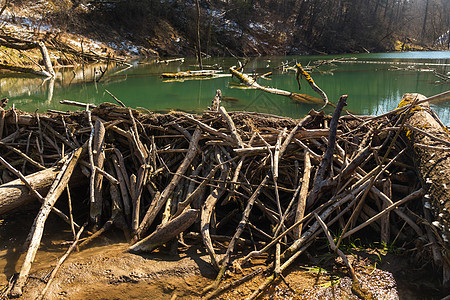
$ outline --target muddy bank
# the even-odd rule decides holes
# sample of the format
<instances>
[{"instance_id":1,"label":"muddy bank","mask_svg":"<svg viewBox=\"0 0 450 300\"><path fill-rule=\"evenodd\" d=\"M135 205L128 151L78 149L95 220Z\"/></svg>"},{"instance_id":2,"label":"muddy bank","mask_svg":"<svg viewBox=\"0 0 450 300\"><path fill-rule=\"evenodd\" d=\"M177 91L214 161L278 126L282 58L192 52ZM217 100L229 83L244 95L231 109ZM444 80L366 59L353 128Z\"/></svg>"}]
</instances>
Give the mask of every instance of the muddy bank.
<instances>
[{"instance_id":1,"label":"muddy bank","mask_svg":"<svg viewBox=\"0 0 450 300\"><path fill-rule=\"evenodd\" d=\"M163 249L157 253L138 255L127 253L128 244L120 242L114 234L81 251L73 253L61 269L49 291L47 299L201 299L202 288L214 280L215 272L208 262L208 255L199 244L188 247L181 247L178 254L170 254L170 249ZM438 278L432 276L433 271L413 264L409 256L387 253L381 249L368 249L354 248L348 251L353 254L348 256L365 286L374 292L376 299L424 299L439 295ZM312 256L302 256L285 277L287 284L281 280L261 299L360 299L351 292L351 278L346 275L345 267L340 260L336 266L330 261L323 263L325 257L311 252ZM62 255L67 246L61 243L70 238L71 232L58 230L65 224L56 218L52 218L24 293L21 299L35 299L43 289L57 258ZM26 237L31 218L26 222L16 214L12 214L3 219L0 235L2 242L0 253L0 268L2 272L0 279L0 287L5 287L7 280L17 269L23 258L11 252L15 245L18 251L21 245L20 241ZM263 282L265 276L261 274L239 287L221 294L217 299L242 299ZM265 267L265 259L261 258L244 271L244 275ZM230 273L223 284L231 283L242 275ZM26 212L22 211L21 215L35 213L34 210ZM323 260L319 265L315 264L318 260Z\"/></svg>"}]
</instances>

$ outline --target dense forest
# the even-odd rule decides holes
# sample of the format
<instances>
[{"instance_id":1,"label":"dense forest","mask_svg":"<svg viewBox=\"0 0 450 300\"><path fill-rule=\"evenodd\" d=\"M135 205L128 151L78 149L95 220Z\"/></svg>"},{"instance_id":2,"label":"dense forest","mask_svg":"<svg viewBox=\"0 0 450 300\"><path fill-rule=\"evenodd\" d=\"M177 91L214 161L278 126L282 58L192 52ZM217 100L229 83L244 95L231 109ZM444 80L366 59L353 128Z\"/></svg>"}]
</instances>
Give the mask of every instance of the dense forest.
<instances>
[{"instance_id":1,"label":"dense forest","mask_svg":"<svg viewBox=\"0 0 450 300\"><path fill-rule=\"evenodd\" d=\"M448 48L450 43L450 1L446 0L202 0L198 1L160 0L58 0L53 3L59 8L47 14L47 18L64 29L98 33L99 28L103 28L106 34L123 36L145 47L154 49L164 55L194 54L197 43L197 31L196 24L198 18L200 30L201 52L213 55L229 54L244 55L357 52L408 49L412 44L423 49Z\"/></svg>"},{"instance_id":2,"label":"dense forest","mask_svg":"<svg viewBox=\"0 0 450 300\"><path fill-rule=\"evenodd\" d=\"M250 55L359 52L418 49L448 49L450 45L450 1L446 0L189 0L185 1L173 0L55 0L49 1L5 0L2 11L7 7L38 7L40 18L36 19L36 23L47 22L60 30L88 35L93 38L113 41L128 40L145 48L158 51L162 55L193 55L196 51L199 39L201 52L210 55Z\"/></svg>"}]
</instances>

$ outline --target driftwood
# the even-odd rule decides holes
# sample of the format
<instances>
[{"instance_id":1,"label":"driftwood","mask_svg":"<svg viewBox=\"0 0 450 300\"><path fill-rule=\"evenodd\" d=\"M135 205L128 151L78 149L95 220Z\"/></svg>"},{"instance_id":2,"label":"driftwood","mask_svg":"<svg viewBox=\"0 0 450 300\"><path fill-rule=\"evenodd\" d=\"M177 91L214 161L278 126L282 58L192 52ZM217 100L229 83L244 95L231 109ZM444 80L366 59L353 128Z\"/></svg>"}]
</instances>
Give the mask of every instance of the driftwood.
<instances>
[{"instance_id":1,"label":"driftwood","mask_svg":"<svg viewBox=\"0 0 450 300\"><path fill-rule=\"evenodd\" d=\"M118 228L126 241L131 241L130 252L150 252L163 245L189 245L191 240L202 243L202 250L210 254L212 264L218 272L215 282L204 289L210 299L230 287L221 283L226 272L243 270L253 258L266 254L269 261L261 285L247 295L250 300L259 296L278 279L282 279L297 258L312 245L325 249L319 236L325 234L331 248L345 261L345 253L340 246L343 240L356 236L369 243L381 240L388 241L439 265L444 264L446 257L442 255L446 245L442 236L446 215L437 211L440 207L433 190L441 178L430 173L422 180L416 180L413 161L408 155L406 140L418 153L431 152L425 163L437 159L450 145L447 135L429 131L430 127L412 123L416 114L427 111L405 101L400 108L377 117L339 116L347 98L342 96L332 117L312 111L300 120L258 113L230 112L220 105L218 91L214 108L196 116L176 111L170 114L143 113L126 107L106 103L95 106L77 103L90 110L70 113L28 114L15 110L5 110L0 153L4 167L0 167L0 180L12 180L11 172L31 187L32 192L22 183L22 195L13 200L1 198L2 214L35 198L54 203L58 194L54 190L66 189L63 181L50 166L63 163L64 148L74 150L83 144L87 151L81 155L78 166L91 182L81 181L90 193L88 200L70 191L69 216L58 214L67 221L71 239L80 227L72 221L81 218L72 207L95 201L102 195L101 213L90 219L88 227L98 229L95 233L84 231L80 248L88 246L109 229ZM19 295L40 239L40 233L52 206L45 203L30 234L28 253L13 294ZM30 174L45 174L53 188L46 197ZM339 232L338 241L331 243L330 232ZM351 278L359 275L346 263ZM354 294L364 293L355 282ZM88 207L82 216L87 217L92 210ZM420 249L415 246L419 242L427 245ZM244 276L237 284L248 279ZM438 99L435 95L426 100ZM26 167L19 171L25 161ZM4 183L0 189L9 187Z\"/></svg>"},{"instance_id":2,"label":"driftwood","mask_svg":"<svg viewBox=\"0 0 450 300\"><path fill-rule=\"evenodd\" d=\"M175 73L162 73L161 76L163 78L196 78L209 77L213 77L217 75L218 71L208 70L204 70L200 71L187 71Z\"/></svg>"},{"instance_id":3,"label":"driftwood","mask_svg":"<svg viewBox=\"0 0 450 300\"><path fill-rule=\"evenodd\" d=\"M129 248L129 252L150 252L167 242L174 238L179 234L184 231L192 225L198 217L198 210L192 209L186 210L180 215L159 228L149 236L143 239Z\"/></svg>"},{"instance_id":4,"label":"driftwood","mask_svg":"<svg viewBox=\"0 0 450 300\"><path fill-rule=\"evenodd\" d=\"M315 101L315 98L311 97L304 96L306 95L291 92L279 89L266 87L259 84L252 77L237 70L236 67L230 67L230 73L234 76L247 86L253 88L269 93L273 94L287 97L293 100L293 101L309 103L310 99Z\"/></svg>"},{"instance_id":5,"label":"driftwood","mask_svg":"<svg viewBox=\"0 0 450 300\"><path fill-rule=\"evenodd\" d=\"M28 204L38 198L33 193L32 194L21 179L16 180L0 185L0 216L8 212ZM25 177L32 187L42 195L44 196L60 171L60 167L58 166L53 168L49 168L29 175ZM83 185L86 181L79 170L75 171L73 180L70 182L72 187Z\"/></svg>"},{"instance_id":6,"label":"driftwood","mask_svg":"<svg viewBox=\"0 0 450 300\"><path fill-rule=\"evenodd\" d=\"M35 220L31 230L32 236L25 260L22 265L20 273L11 293L12 296L16 297L22 295L22 289L26 281L37 251L38 250L43 233L45 222L52 208L59 197L65 189L81 154L82 148L80 148L73 153L64 166L62 172L59 173L52 185L45 199L40 211Z\"/></svg>"},{"instance_id":7,"label":"driftwood","mask_svg":"<svg viewBox=\"0 0 450 300\"><path fill-rule=\"evenodd\" d=\"M299 87L300 90L301 88L299 77L302 75L314 91L318 93L320 95L324 102L324 107L329 104L328 98L325 92L321 89L317 85L311 77L309 73L305 71L301 65L302 64L297 63L296 65L297 71L297 76L296 76Z\"/></svg>"},{"instance_id":8,"label":"driftwood","mask_svg":"<svg viewBox=\"0 0 450 300\"><path fill-rule=\"evenodd\" d=\"M93 163L96 169L103 170L105 155L103 150L105 137L105 129L103 123L98 120L95 123L93 134L93 143L92 147L93 155ZM94 200L91 204L90 215L91 221L95 226L99 226L100 221L102 213L103 201L102 189L103 177L102 173L95 171L93 178Z\"/></svg>"}]
</instances>

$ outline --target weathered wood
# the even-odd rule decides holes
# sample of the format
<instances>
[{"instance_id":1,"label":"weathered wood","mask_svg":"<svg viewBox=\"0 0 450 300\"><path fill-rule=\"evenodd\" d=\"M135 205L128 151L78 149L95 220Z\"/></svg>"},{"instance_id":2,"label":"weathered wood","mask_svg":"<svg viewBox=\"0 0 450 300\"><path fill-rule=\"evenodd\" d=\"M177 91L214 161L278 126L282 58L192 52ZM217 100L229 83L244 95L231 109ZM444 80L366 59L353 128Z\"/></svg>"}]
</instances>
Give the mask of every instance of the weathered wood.
<instances>
[{"instance_id":1,"label":"weathered wood","mask_svg":"<svg viewBox=\"0 0 450 300\"><path fill-rule=\"evenodd\" d=\"M45 69L45 73L44 71L42 71L45 76L53 78L55 77L55 73L53 69L50 57L48 53L47 47L45 46L44 42L40 41L39 43L38 41L38 46L41 53Z\"/></svg>"},{"instance_id":2,"label":"weathered wood","mask_svg":"<svg viewBox=\"0 0 450 300\"><path fill-rule=\"evenodd\" d=\"M298 202L296 210L295 219L295 224L304 217L306 207L306 203L309 187L310 178L311 170L312 164L311 166L310 156L309 152L305 152L304 163L304 170ZM302 223L296 228L294 230L294 236L296 239L300 238L302 230Z\"/></svg>"},{"instance_id":3,"label":"weathered wood","mask_svg":"<svg viewBox=\"0 0 450 300\"><path fill-rule=\"evenodd\" d=\"M196 155L198 151L198 142L200 138L201 134L201 130L197 128L194 133L189 146L189 151L186 155L182 163L177 170L171 181L168 185L160 195L160 196L153 199L152 203L147 211L136 232L134 239L136 241L146 232L167 200L170 195L173 191L181 178Z\"/></svg>"},{"instance_id":4,"label":"weathered wood","mask_svg":"<svg viewBox=\"0 0 450 300\"><path fill-rule=\"evenodd\" d=\"M54 78L55 75L47 49L43 42L38 42L34 45L26 46L34 48L36 47L40 49L42 57L44 64L44 68L38 64L40 70L36 70L30 67L26 67L5 63L0 63L0 69L4 69L16 72L25 73L41 76L45 77ZM5 46L17 49L16 44L10 43L3 43ZM2 40L0 37L0 45ZM20 44L18 47L20 48Z\"/></svg>"},{"instance_id":5,"label":"weathered wood","mask_svg":"<svg viewBox=\"0 0 450 300\"><path fill-rule=\"evenodd\" d=\"M4 109L2 108L0 108L0 140L2 139L3 135L4 128L5 122L5 115L6 113Z\"/></svg>"},{"instance_id":6,"label":"weathered wood","mask_svg":"<svg viewBox=\"0 0 450 300\"><path fill-rule=\"evenodd\" d=\"M244 230L247 224L249 216L255 202L259 196L263 187L267 182L270 177L270 172L264 178L258 187L254 192L247 202L247 204L243 213L242 218L238 225L235 233L232 239L229 244L226 252L224 257L222 261L220 270L216 278L215 282L205 288L203 292L208 292L208 291L216 289L219 285L231 260L231 255L237 242L237 241Z\"/></svg>"},{"instance_id":7,"label":"weathered wood","mask_svg":"<svg viewBox=\"0 0 450 300\"><path fill-rule=\"evenodd\" d=\"M36 217L30 233L32 233L32 238L28 248L27 254L21 268L21 270L17 280L11 292L12 297L17 297L22 295L22 289L26 281L40 244L43 233L45 223L52 208L67 185L83 149L80 148L74 152L63 167L63 171L59 173L52 185L48 194L47 195L39 213Z\"/></svg>"},{"instance_id":8,"label":"weathered wood","mask_svg":"<svg viewBox=\"0 0 450 300\"><path fill-rule=\"evenodd\" d=\"M161 76L163 78L192 78L213 77L215 76L217 72L208 70L206 71L188 71L173 73L162 73Z\"/></svg>"},{"instance_id":9,"label":"weathered wood","mask_svg":"<svg viewBox=\"0 0 450 300\"><path fill-rule=\"evenodd\" d=\"M222 98L222 93L220 89L219 88L216 92L216 94L212 101L211 106L209 109L211 111L217 112L220 106Z\"/></svg>"},{"instance_id":10,"label":"weathered wood","mask_svg":"<svg viewBox=\"0 0 450 300\"><path fill-rule=\"evenodd\" d=\"M230 128L231 134L231 135L235 140L237 144L240 148L244 148L245 146L239 134L233 121L227 112L225 108L221 106L218 109L222 116L225 120L226 121L229 128Z\"/></svg>"},{"instance_id":11,"label":"weathered wood","mask_svg":"<svg viewBox=\"0 0 450 300\"><path fill-rule=\"evenodd\" d=\"M411 150L414 154L415 164L422 183L428 195L431 210L433 214L433 221L445 241L446 249L450 249L450 156L447 152L441 151L437 151L431 148L417 147L416 144L427 145L433 147L448 147L446 143L450 142L450 137L448 129L442 126L440 121L435 118L427 101L419 106L413 108L405 123L406 127L405 136ZM446 250L444 254L444 286L450 289L450 251ZM411 103L416 99L421 102L427 98L419 94L405 94L398 107L402 107ZM411 131L410 127L420 129ZM422 134L420 130L424 131L428 134ZM442 140L448 142L443 144Z\"/></svg>"},{"instance_id":12,"label":"weathered wood","mask_svg":"<svg viewBox=\"0 0 450 300\"><path fill-rule=\"evenodd\" d=\"M299 90L301 87L299 77L300 75L305 77L306 81L308 82L312 89L320 95L324 102L324 107L329 104L328 98L325 92L322 91L317 85L311 77L309 73L305 71L301 65L302 64L297 63L296 65L297 71L297 81L299 85Z\"/></svg>"},{"instance_id":13,"label":"weathered wood","mask_svg":"<svg viewBox=\"0 0 450 300\"><path fill-rule=\"evenodd\" d=\"M409 201L422 197L425 193L423 189L420 189L415 192L396 202L392 204L376 215L370 218L370 219L345 233L342 238L346 238L380 218L385 215L389 212L396 209L401 205Z\"/></svg>"},{"instance_id":14,"label":"weathered wood","mask_svg":"<svg viewBox=\"0 0 450 300\"><path fill-rule=\"evenodd\" d=\"M181 214L185 209L187 207L202 193L206 186L215 174L220 167L220 165L218 165L211 169L211 170L207 176L195 190L191 193L190 194L188 190L188 195L184 201L178 203L178 207L176 212L173 217L175 217Z\"/></svg>"},{"instance_id":15,"label":"weathered wood","mask_svg":"<svg viewBox=\"0 0 450 300\"><path fill-rule=\"evenodd\" d=\"M38 198L32 193L31 193L24 183L19 179L0 185L0 216L15 209L27 205ZM42 195L46 193L60 171L60 167L58 166L53 168L49 168L32 174L25 177L32 187ZM71 187L80 186L86 182L83 175L77 170L72 181L71 179Z\"/></svg>"},{"instance_id":16,"label":"weathered wood","mask_svg":"<svg viewBox=\"0 0 450 300\"><path fill-rule=\"evenodd\" d=\"M224 165L221 165L222 170L220 177L221 181L222 181L217 188L213 189L210 195L206 199L201 211L201 222L200 224L203 241L206 247L207 251L210 256L213 267L219 270L219 263L214 250L213 247L210 235L210 228L211 216L213 212L215 206L219 199L222 195L224 191L225 185L224 181L228 178L228 166ZM216 153L217 161L221 164L222 162L222 156L220 153Z\"/></svg>"},{"instance_id":17,"label":"weathered wood","mask_svg":"<svg viewBox=\"0 0 450 300\"><path fill-rule=\"evenodd\" d=\"M105 128L102 122L96 119L94 127L92 148L93 154L93 160L95 168L101 169L102 171L105 159L104 149L103 151L105 140ZM99 172L94 172L94 179L93 183L94 187L94 202L91 202L90 212L90 216L92 224L96 227L100 226L100 222L102 214L103 200L102 189L103 179L103 175Z\"/></svg>"},{"instance_id":18,"label":"weathered wood","mask_svg":"<svg viewBox=\"0 0 450 300\"><path fill-rule=\"evenodd\" d=\"M171 220L162 226L158 228L150 235L144 239L135 244L128 249L131 252L150 252L158 247L174 238L179 234L184 231L192 225L198 217L199 211L195 209L187 209L181 214L177 217Z\"/></svg>"},{"instance_id":19,"label":"weathered wood","mask_svg":"<svg viewBox=\"0 0 450 300\"><path fill-rule=\"evenodd\" d=\"M425 213L433 206L431 195L427 195L423 205L417 200L423 193L413 171L403 172L399 168L410 168L404 143L398 139L402 128L444 144L428 142L411 142L416 148L437 151L444 156L450 141L406 123L399 112L390 123L387 115L383 121L377 119L367 123L368 118L350 115L341 118L337 110L330 124L330 117L313 111L303 120L294 120L271 115L227 111L221 108L216 111L207 111L201 116L178 112L167 114L145 113L112 104L102 104L92 110L91 119L105 126L105 147L95 147L97 134L89 124L89 113L77 112L59 116L31 115L27 124L18 124L23 113L13 110L6 111L4 135L8 135L0 144L1 154L12 166L7 170L0 164L0 180L12 180L10 170L23 164L25 154L47 166L57 162L65 151L64 146L69 149L91 137L92 159L104 148L106 172L94 163L79 161L88 178L90 173L86 166L92 167L95 173L110 177L102 186L95 186L91 190L109 190L110 196L104 197L103 214L98 225L102 228L83 241L83 246L113 227L123 230L126 240L130 241L130 230L135 229L133 243L149 234L153 236L143 247L151 251L170 235L180 237L166 246L177 245L190 246L191 237L202 239L216 266L221 267L214 284L207 288L216 288L232 262L235 270L254 256L272 251L275 255L269 255L268 278L251 298L284 274L297 257L313 243L320 247L325 239L317 239L323 229L330 240L329 231L341 233L337 245L329 244L337 250L343 238L369 225L380 231L381 219L391 211L390 222L384 222L385 229L390 228L397 236L393 240L396 244L416 240L432 251L436 265L442 264L447 257L439 255L445 242L436 228L441 225ZM194 233L186 235L185 222L172 223L187 212L191 207L197 210L197 225L189 227ZM308 181L312 167L319 169L314 183L325 188L314 195L315 201L307 206L303 200L315 193ZM228 247L224 258L220 262L217 247ZM243 254L249 250L237 247L256 247L254 251L242 259ZM411 201L410 205L397 209L400 197L402 202ZM414 243L406 243L407 253L414 252ZM79 209L73 209L74 219L79 219ZM219 239L215 234L216 230L227 234ZM245 241L240 237L246 229L249 235ZM425 180L425 184L436 184L433 179ZM27 162L27 167L37 170L37 165L32 166ZM154 232L144 234L150 227ZM33 231L28 242L32 244ZM146 209L144 220L141 212ZM297 206L301 209L296 217ZM258 211L251 210L255 204ZM221 177L216 171L221 168ZM382 239L387 242L387 233ZM389 178L393 183L389 188ZM223 172L228 167L230 172Z\"/></svg>"},{"instance_id":20,"label":"weathered wood","mask_svg":"<svg viewBox=\"0 0 450 300\"><path fill-rule=\"evenodd\" d=\"M348 96L343 94L340 98L333 115L332 119L330 123L330 128L327 148L323 156L318 169L317 170L311 192L309 194L307 200L307 206L310 207L318 200L324 189L331 185L331 180L327 180L328 176L331 166L333 154L335 149L337 134L337 128L340 114L341 114L343 107L347 105L346 101Z\"/></svg>"},{"instance_id":21,"label":"weathered wood","mask_svg":"<svg viewBox=\"0 0 450 300\"><path fill-rule=\"evenodd\" d=\"M94 108L97 106L94 104L88 103L84 103L76 101L68 100L63 100L59 101L60 104L69 105L78 107L87 108L85 107Z\"/></svg>"},{"instance_id":22,"label":"weathered wood","mask_svg":"<svg viewBox=\"0 0 450 300\"><path fill-rule=\"evenodd\" d=\"M238 71L239 70L234 66L229 69L232 75L239 79L239 80L247 86L253 88L269 93L273 94L287 97L295 101L302 102L304 102L305 98L302 94L295 93L279 89L266 87L261 85L256 82L256 80L249 76L245 74Z\"/></svg>"}]
</instances>

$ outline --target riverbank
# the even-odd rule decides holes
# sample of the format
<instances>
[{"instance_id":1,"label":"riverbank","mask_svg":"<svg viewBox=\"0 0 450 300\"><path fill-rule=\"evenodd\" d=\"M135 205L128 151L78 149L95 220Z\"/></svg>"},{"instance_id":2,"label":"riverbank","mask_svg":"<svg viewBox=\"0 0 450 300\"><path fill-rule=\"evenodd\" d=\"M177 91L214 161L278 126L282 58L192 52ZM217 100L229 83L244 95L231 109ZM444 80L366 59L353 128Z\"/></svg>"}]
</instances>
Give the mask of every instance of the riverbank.
<instances>
[{"instance_id":1,"label":"riverbank","mask_svg":"<svg viewBox=\"0 0 450 300\"><path fill-rule=\"evenodd\" d=\"M93 51L97 53L108 52L115 56L168 57L177 57L196 56L197 39L195 29L195 6L192 1L185 2L173 1L166 2L148 1L137 3L122 1L112 3L101 1L68 1L63 0L37 1L20 0L22 1L7 1L1 16L3 33L12 32L19 35L38 38L56 36L72 46L80 48L83 43L86 52ZM277 5L256 4L252 5L242 2L231 3L220 1L200 3L200 30L201 50L204 56L251 56L347 53L424 50L448 50L448 33L444 34L435 41L424 42L413 38L414 32L408 34L397 32L391 28L386 28L389 32L380 36L378 31L372 32L375 26L385 26L386 11L383 17L372 15L373 20L368 20L367 16L344 9L344 13L353 14L362 19L355 28L360 26L362 31L359 35L357 29L345 28L352 25L340 24L342 31L330 24L314 24L319 18L310 20L304 13L321 14L316 8L304 4L300 5L293 3Z\"/></svg>"},{"instance_id":2,"label":"riverbank","mask_svg":"<svg viewBox=\"0 0 450 300\"><path fill-rule=\"evenodd\" d=\"M302 266L316 274L318 265L329 272L316 285L330 285L330 294L338 282L343 293L355 297L373 297L382 291L397 295L391 274L376 271L374 264L353 259L351 255L361 256L369 246L369 253L403 253L426 269L443 262L435 256L444 244L447 222L439 216L444 236L434 233L435 226L426 210L440 207L435 202L423 203L426 188L414 170L402 132L402 127L391 125L410 113L411 103L403 102L403 113L391 112L379 117L340 115L347 96L342 96L332 117L312 111L302 120L257 113L229 112L221 105L219 92L210 108L200 116L177 112L162 114L133 110L122 105L103 104L78 112L51 112L47 114L29 114L14 110L5 111L2 143L3 159L2 179L8 181L18 175L17 168L21 168L26 178L1 185L2 195L10 195L0 201L1 215L27 205L31 199L26 191L12 196L14 190L28 181L34 190L46 196L40 199L52 205L69 186L71 202L58 201L59 217L68 222L67 229L75 240L71 249L89 249L96 241L112 234L117 241L130 242L125 259L135 256L138 264L144 263L138 257L148 253L168 251L171 257L185 257L192 250L195 254L189 259L205 261L217 276L215 283L209 287L197 285L193 296L198 298L200 293L208 297L225 292L220 287L234 279L251 274L257 281L231 290L252 298L275 286L280 295L289 295L291 286L297 285L296 276L288 276L301 271L290 266L298 257L306 257L310 262ZM50 211L45 204L40 210L30 234L32 238L18 275L5 290L5 294L21 295L27 292L33 258L43 240L43 234ZM110 277L127 283L137 281L151 273L147 271L131 276L126 268L122 273L115 269ZM7 262L9 272L18 268L18 253ZM283 273L292 280L285 288L279 280ZM42 180L35 181L31 176L52 177L46 187ZM81 258L68 268L93 263ZM99 272L88 268L81 271L81 277ZM266 270L264 275L256 273L262 259ZM78 179L70 184L68 178L86 175L85 181ZM332 255L335 242L340 246L336 257ZM192 275L202 271L202 267L196 263ZM375 282L364 274L384 279ZM96 259L106 259L107 255L100 254ZM208 257L199 258L196 251ZM239 286L249 277L237 282ZM97 271L106 267L99 264ZM439 287L434 287L437 296Z\"/></svg>"}]
</instances>

